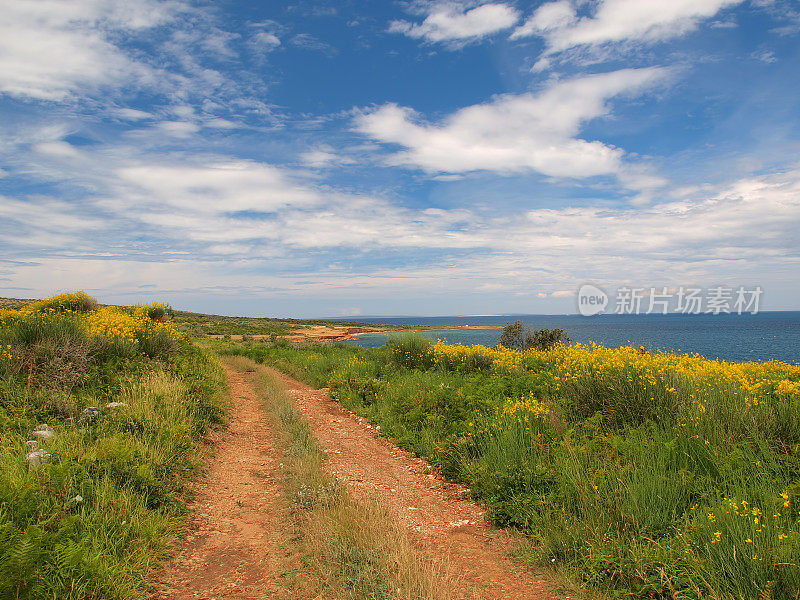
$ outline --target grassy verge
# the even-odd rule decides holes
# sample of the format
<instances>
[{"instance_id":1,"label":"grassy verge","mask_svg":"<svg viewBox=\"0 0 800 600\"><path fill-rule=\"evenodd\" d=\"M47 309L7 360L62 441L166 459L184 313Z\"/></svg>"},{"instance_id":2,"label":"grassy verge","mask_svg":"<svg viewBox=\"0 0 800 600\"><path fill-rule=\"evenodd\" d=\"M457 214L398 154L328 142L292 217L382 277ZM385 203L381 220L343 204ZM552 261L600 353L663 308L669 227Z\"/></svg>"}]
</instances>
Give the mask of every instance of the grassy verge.
<instances>
[{"instance_id":1,"label":"grassy verge","mask_svg":"<svg viewBox=\"0 0 800 600\"><path fill-rule=\"evenodd\" d=\"M291 522L303 567L303 584L309 597L375 600L446 600L448 596L447 586L433 569L420 563L404 532L377 503L356 501L336 480L324 472L326 457L313 435L308 424L278 381L264 368L245 358L229 358L233 367L248 374L260 396L264 398L268 413L283 437L284 459L284 482L287 501L290 505Z\"/></svg>"},{"instance_id":2,"label":"grassy verge","mask_svg":"<svg viewBox=\"0 0 800 600\"><path fill-rule=\"evenodd\" d=\"M227 350L282 369L314 385L330 387L334 396L350 409L381 425L383 432L439 466L447 476L466 483L490 510L497 523L523 529L532 539L532 557L542 564L567 569L576 580L617 596L635 598L800 599L800 367L777 363L729 363L630 348L614 350L576 346L521 353L487 348L450 346L412 336L399 338L380 349L327 346L282 347L268 344L234 345Z\"/></svg>"},{"instance_id":3,"label":"grassy verge","mask_svg":"<svg viewBox=\"0 0 800 600\"><path fill-rule=\"evenodd\" d=\"M186 519L187 482L196 474L206 453L203 437L209 426L221 422L226 394L224 375L214 358L183 340L154 306L122 311L111 306L100 310L92 298L74 293L0 314L0 581L0 598L39 599L141 598Z\"/></svg>"}]
</instances>

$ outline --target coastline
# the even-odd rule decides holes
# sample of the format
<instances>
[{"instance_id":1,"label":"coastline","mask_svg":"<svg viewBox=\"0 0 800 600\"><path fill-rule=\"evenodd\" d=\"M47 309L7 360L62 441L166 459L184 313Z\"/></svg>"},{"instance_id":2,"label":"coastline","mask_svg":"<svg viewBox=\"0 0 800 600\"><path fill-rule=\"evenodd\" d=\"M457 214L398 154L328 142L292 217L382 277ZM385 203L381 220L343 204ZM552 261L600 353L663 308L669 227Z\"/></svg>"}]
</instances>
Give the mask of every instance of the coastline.
<instances>
[{"instance_id":1,"label":"coastline","mask_svg":"<svg viewBox=\"0 0 800 600\"><path fill-rule=\"evenodd\" d=\"M351 328L353 331L331 340L325 341L348 341L353 340L362 335L370 333L387 333L421 331L451 331L474 330L488 330L503 329L503 326L487 325L465 325L461 326L421 326L397 329L361 328Z\"/></svg>"},{"instance_id":2,"label":"coastline","mask_svg":"<svg viewBox=\"0 0 800 600\"><path fill-rule=\"evenodd\" d=\"M502 326L486 325L440 326L411 326L403 328L391 327L334 327L322 325L301 328L290 331L288 335L277 336L295 343L301 343L305 341L325 342L352 341L361 335L373 333L388 333L419 331L449 331L502 329ZM242 340L242 334L234 334L227 336L220 334L213 334L208 337L212 339L220 339L228 337L232 340ZM262 340L269 339L273 336L267 334L251 334L249 338L255 340Z\"/></svg>"}]
</instances>

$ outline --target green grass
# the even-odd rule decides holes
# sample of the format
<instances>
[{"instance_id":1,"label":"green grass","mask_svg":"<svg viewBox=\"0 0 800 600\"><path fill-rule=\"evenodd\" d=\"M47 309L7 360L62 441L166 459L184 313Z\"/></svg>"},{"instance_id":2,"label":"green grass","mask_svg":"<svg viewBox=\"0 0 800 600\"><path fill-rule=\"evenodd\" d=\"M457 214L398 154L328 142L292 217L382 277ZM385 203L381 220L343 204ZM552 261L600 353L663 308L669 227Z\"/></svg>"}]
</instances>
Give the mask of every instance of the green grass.
<instances>
[{"instance_id":1,"label":"green grass","mask_svg":"<svg viewBox=\"0 0 800 600\"><path fill-rule=\"evenodd\" d=\"M778 365L742 367L709 361L690 363L697 373L684 373L679 358L633 351L603 363L601 353L566 352L582 358L568 369L559 367L557 352L524 354L522 368L504 370L493 363L515 355L435 356L424 341L411 337L374 350L342 346L281 347L269 344L228 344L224 351L277 367L316 386L327 386L344 406L380 425L383 433L440 467L447 477L467 484L476 498L487 506L496 523L521 529L531 538L531 559L569 572L575 580L616 597L647 598L796 599L800 597L800 406L797 369ZM755 386L736 383L735 376L753 371L763 378Z\"/></svg>"},{"instance_id":2,"label":"green grass","mask_svg":"<svg viewBox=\"0 0 800 600\"><path fill-rule=\"evenodd\" d=\"M130 356L98 351L77 314L47 312L30 317L9 317L0 326L0 344L9 352L0 357L0 599L42 599L141 598L176 537L182 532L186 517L187 481L197 474L207 453L202 438L209 427L222 421L225 392L224 374L212 356L185 342L153 349L152 356L138 354ZM42 424L50 424L56 435L39 446L49 454L49 460L38 466L29 465L26 456L33 429ZM98 415L83 416L86 407L99 407ZM124 402L126 407L104 408L109 402Z\"/></svg>"}]
</instances>

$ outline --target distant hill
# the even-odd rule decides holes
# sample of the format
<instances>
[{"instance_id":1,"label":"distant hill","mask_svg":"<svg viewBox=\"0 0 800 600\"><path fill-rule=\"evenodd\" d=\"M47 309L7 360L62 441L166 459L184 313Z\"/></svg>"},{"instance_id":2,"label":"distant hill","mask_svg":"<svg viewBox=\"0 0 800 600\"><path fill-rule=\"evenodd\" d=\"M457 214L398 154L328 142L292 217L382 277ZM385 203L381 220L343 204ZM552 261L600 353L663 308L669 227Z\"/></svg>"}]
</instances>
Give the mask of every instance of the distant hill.
<instances>
[{"instance_id":1,"label":"distant hill","mask_svg":"<svg viewBox=\"0 0 800 600\"><path fill-rule=\"evenodd\" d=\"M0 309L10 309L17 310L30 303L35 301L35 299L26 299L4 298L0 298Z\"/></svg>"},{"instance_id":2,"label":"distant hill","mask_svg":"<svg viewBox=\"0 0 800 600\"><path fill-rule=\"evenodd\" d=\"M315 319L302 319L259 317L236 317L181 311L175 310L173 318L174 322L191 335L198 337L210 335L251 335L266 336L271 335L282 336L289 335L303 329L312 328L327 328L333 331L341 331L353 328L376 328L382 330L393 330L407 328L402 326L373 325L364 322Z\"/></svg>"}]
</instances>

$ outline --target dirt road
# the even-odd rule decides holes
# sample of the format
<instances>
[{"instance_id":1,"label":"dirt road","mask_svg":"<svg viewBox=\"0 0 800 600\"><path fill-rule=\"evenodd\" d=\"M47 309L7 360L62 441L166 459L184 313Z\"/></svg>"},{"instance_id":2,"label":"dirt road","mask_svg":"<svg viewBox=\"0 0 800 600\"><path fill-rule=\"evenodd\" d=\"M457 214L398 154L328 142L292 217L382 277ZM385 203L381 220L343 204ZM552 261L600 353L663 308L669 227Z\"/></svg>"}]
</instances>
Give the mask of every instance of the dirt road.
<instances>
[{"instance_id":1,"label":"dirt road","mask_svg":"<svg viewBox=\"0 0 800 600\"><path fill-rule=\"evenodd\" d=\"M285 508L281 500L280 477L280 456L275 435L270 428L262 404L243 375L226 367L231 389L230 425L215 442L215 456L207 476L199 483L196 499L191 508L192 516L190 531L179 552L168 567L152 600L259 600L290 597L281 580L284 573L291 568L280 526Z\"/></svg>"},{"instance_id":2,"label":"dirt road","mask_svg":"<svg viewBox=\"0 0 800 600\"><path fill-rule=\"evenodd\" d=\"M326 389L316 390L277 371L273 374L283 382L328 454L330 474L347 484L355 498L378 499L407 530L412 544L423 560L430 561L455 586L450 597L460 600L546 600L571 597L557 593L544 577L510 559L508 554L520 540L511 533L487 525L483 509L466 497L466 489L447 484L423 461L404 452L383 437L371 425L334 402ZM216 454L208 474L199 485L192 511L191 530L150 600L257 600L294 598L296 590L288 589L293 579L285 574L298 570L292 559L291 542L280 529L286 522L286 506L281 497L281 453L275 433L271 429L262 404L244 375L226 367L232 394L230 426L215 442Z\"/></svg>"}]
</instances>

